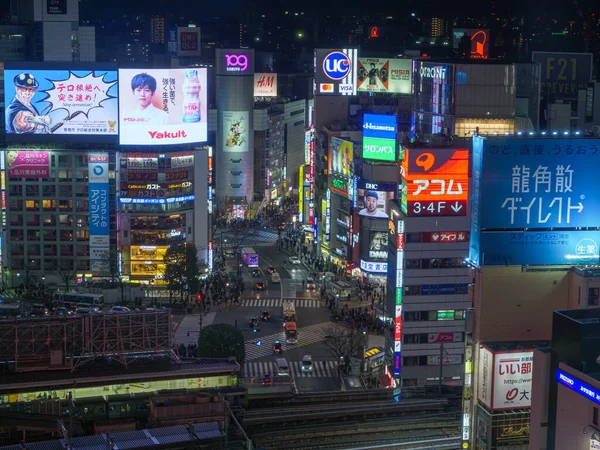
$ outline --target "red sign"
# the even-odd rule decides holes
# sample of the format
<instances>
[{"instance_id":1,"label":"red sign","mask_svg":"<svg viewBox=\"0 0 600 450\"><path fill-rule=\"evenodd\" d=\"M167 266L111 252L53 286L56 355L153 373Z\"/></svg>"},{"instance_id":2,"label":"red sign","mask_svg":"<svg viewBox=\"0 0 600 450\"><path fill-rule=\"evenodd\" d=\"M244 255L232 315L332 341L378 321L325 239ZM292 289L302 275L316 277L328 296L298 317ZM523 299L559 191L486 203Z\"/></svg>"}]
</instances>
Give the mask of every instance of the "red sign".
<instances>
[{"instance_id":1,"label":"red sign","mask_svg":"<svg viewBox=\"0 0 600 450\"><path fill-rule=\"evenodd\" d=\"M394 340L397 341L401 341L402 337L402 320L401 313L399 316L395 317L395 321Z\"/></svg>"},{"instance_id":2,"label":"red sign","mask_svg":"<svg viewBox=\"0 0 600 450\"><path fill-rule=\"evenodd\" d=\"M379 38L379 30L377 26L372 26L370 29L370 34L369 32L370 38Z\"/></svg>"},{"instance_id":3,"label":"red sign","mask_svg":"<svg viewBox=\"0 0 600 450\"><path fill-rule=\"evenodd\" d=\"M422 241L428 243L434 243L439 242L443 243L464 242L469 242L469 232L432 232L430 233L423 233L422 237Z\"/></svg>"},{"instance_id":4,"label":"red sign","mask_svg":"<svg viewBox=\"0 0 600 450\"><path fill-rule=\"evenodd\" d=\"M397 236L397 250L403 250L404 248L404 243L405 245L404 238L405 234L403 233L398 233Z\"/></svg>"},{"instance_id":5,"label":"red sign","mask_svg":"<svg viewBox=\"0 0 600 450\"><path fill-rule=\"evenodd\" d=\"M478 30L470 37L471 43L471 58L476 59L488 59L489 53L488 32L484 30Z\"/></svg>"},{"instance_id":6,"label":"red sign","mask_svg":"<svg viewBox=\"0 0 600 450\"><path fill-rule=\"evenodd\" d=\"M445 332L438 333L428 333L428 343L449 343L461 340L461 333Z\"/></svg>"},{"instance_id":7,"label":"red sign","mask_svg":"<svg viewBox=\"0 0 600 450\"><path fill-rule=\"evenodd\" d=\"M129 171L128 175L127 173L127 178L129 182L138 181L157 181L158 179L158 172L133 172Z\"/></svg>"},{"instance_id":8,"label":"red sign","mask_svg":"<svg viewBox=\"0 0 600 450\"><path fill-rule=\"evenodd\" d=\"M405 151L405 159L401 167L401 173L407 182L407 188L408 216L465 216L467 212L469 161L469 152L465 149L422 149Z\"/></svg>"},{"instance_id":9,"label":"red sign","mask_svg":"<svg viewBox=\"0 0 600 450\"><path fill-rule=\"evenodd\" d=\"M177 172L173 172L167 173L165 175L165 179L166 181L187 180L189 177L189 172L187 171L181 171Z\"/></svg>"}]
</instances>

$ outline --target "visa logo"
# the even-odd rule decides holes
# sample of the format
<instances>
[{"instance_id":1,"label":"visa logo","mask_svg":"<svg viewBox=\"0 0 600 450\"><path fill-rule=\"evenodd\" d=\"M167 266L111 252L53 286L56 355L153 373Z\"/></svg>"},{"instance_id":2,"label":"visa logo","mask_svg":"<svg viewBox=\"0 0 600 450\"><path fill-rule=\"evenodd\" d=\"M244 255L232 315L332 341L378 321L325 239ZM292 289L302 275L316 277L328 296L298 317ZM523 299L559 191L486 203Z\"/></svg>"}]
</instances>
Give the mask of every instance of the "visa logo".
<instances>
[{"instance_id":1,"label":"visa logo","mask_svg":"<svg viewBox=\"0 0 600 450\"><path fill-rule=\"evenodd\" d=\"M342 93L352 93L353 91L353 85L351 84L340 84L339 87L339 92Z\"/></svg>"}]
</instances>

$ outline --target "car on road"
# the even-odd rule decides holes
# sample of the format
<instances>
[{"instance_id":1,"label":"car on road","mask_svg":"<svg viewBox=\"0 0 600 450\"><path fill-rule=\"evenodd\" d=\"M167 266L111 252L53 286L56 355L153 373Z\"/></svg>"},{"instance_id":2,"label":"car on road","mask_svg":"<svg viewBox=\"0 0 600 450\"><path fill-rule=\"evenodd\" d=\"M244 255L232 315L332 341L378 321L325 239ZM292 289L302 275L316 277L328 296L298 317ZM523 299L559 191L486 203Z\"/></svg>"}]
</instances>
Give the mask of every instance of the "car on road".
<instances>
[{"instance_id":1,"label":"car on road","mask_svg":"<svg viewBox=\"0 0 600 450\"><path fill-rule=\"evenodd\" d=\"M276 273L277 271L277 269L272 266L269 266L267 269L269 274Z\"/></svg>"},{"instance_id":2,"label":"car on road","mask_svg":"<svg viewBox=\"0 0 600 450\"><path fill-rule=\"evenodd\" d=\"M271 385L272 383L272 379L270 374L264 374L262 378L260 380L260 384L265 385Z\"/></svg>"},{"instance_id":3,"label":"car on road","mask_svg":"<svg viewBox=\"0 0 600 450\"><path fill-rule=\"evenodd\" d=\"M274 284L279 284L281 281L280 275L276 272L271 274L271 282Z\"/></svg>"},{"instance_id":4,"label":"car on road","mask_svg":"<svg viewBox=\"0 0 600 450\"><path fill-rule=\"evenodd\" d=\"M261 314L261 319L265 321L269 321L271 319L271 315L269 311L267 310L263 310Z\"/></svg>"},{"instance_id":5,"label":"car on road","mask_svg":"<svg viewBox=\"0 0 600 450\"><path fill-rule=\"evenodd\" d=\"M256 291L264 291L266 290L266 286L265 282L257 282L255 285Z\"/></svg>"},{"instance_id":6,"label":"car on road","mask_svg":"<svg viewBox=\"0 0 600 450\"><path fill-rule=\"evenodd\" d=\"M312 357L311 355L304 355L302 361L302 372L307 373L312 372L313 368L313 364Z\"/></svg>"},{"instance_id":7,"label":"car on road","mask_svg":"<svg viewBox=\"0 0 600 450\"><path fill-rule=\"evenodd\" d=\"M225 250L224 253L225 257L228 258L232 258L236 255L235 254L233 250Z\"/></svg>"},{"instance_id":8,"label":"car on road","mask_svg":"<svg viewBox=\"0 0 600 450\"><path fill-rule=\"evenodd\" d=\"M260 324L259 320L257 316L251 316L249 319L249 325L251 329L255 332L261 331L260 330Z\"/></svg>"},{"instance_id":9,"label":"car on road","mask_svg":"<svg viewBox=\"0 0 600 450\"><path fill-rule=\"evenodd\" d=\"M290 376L291 374L290 367L288 363L285 358L277 358L276 360L277 374L280 376Z\"/></svg>"},{"instance_id":10,"label":"car on road","mask_svg":"<svg viewBox=\"0 0 600 450\"><path fill-rule=\"evenodd\" d=\"M257 278L262 276L263 274L261 270L259 269L254 269L252 272L252 277Z\"/></svg>"},{"instance_id":11,"label":"car on road","mask_svg":"<svg viewBox=\"0 0 600 450\"><path fill-rule=\"evenodd\" d=\"M301 264L300 258L293 256L288 259L288 261L292 264L297 265Z\"/></svg>"},{"instance_id":12,"label":"car on road","mask_svg":"<svg viewBox=\"0 0 600 450\"><path fill-rule=\"evenodd\" d=\"M316 284L314 279L310 277L306 279L306 290L315 290L316 288Z\"/></svg>"},{"instance_id":13,"label":"car on road","mask_svg":"<svg viewBox=\"0 0 600 450\"><path fill-rule=\"evenodd\" d=\"M132 311L129 308L122 306L115 305L110 308L108 312L111 313L127 313Z\"/></svg>"}]
</instances>

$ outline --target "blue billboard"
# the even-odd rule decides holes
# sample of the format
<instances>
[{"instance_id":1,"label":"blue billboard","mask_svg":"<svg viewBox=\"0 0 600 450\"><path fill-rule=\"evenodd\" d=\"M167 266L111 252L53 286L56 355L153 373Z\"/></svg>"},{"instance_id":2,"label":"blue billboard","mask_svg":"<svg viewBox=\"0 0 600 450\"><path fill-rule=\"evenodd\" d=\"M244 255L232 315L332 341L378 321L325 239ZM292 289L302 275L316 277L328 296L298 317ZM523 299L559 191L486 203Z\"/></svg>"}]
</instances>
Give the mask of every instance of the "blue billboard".
<instances>
[{"instance_id":1,"label":"blue billboard","mask_svg":"<svg viewBox=\"0 0 600 450\"><path fill-rule=\"evenodd\" d=\"M362 157L366 159L393 162L396 160L396 144L397 122L396 116L386 115L364 114L363 119L363 140Z\"/></svg>"},{"instance_id":2,"label":"blue billboard","mask_svg":"<svg viewBox=\"0 0 600 450\"><path fill-rule=\"evenodd\" d=\"M478 136L474 136L472 140L472 174L470 204L470 233L469 260L474 264L478 266L480 263L479 255L480 257L480 210L481 188L481 180L483 149L483 144L484 140Z\"/></svg>"},{"instance_id":3,"label":"blue billboard","mask_svg":"<svg viewBox=\"0 0 600 450\"><path fill-rule=\"evenodd\" d=\"M540 232L531 231L525 232L518 231L510 232L481 232L480 246L481 252L481 265L489 266L500 265L580 265L599 264L599 258L600 230L592 231L578 231L556 230L558 231Z\"/></svg>"},{"instance_id":4,"label":"blue billboard","mask_svg":"<svg viewBox=\"0 0 600 450\"><path fill-rule=\"evenodd\" d=\"M483 148L483 161L481 177L481 199L479 213L479 229L508 229L597 227L600 222L600 197L597 193L600 139L517 138L495 139L484 139Z\"/></svg>"}]
</instances>

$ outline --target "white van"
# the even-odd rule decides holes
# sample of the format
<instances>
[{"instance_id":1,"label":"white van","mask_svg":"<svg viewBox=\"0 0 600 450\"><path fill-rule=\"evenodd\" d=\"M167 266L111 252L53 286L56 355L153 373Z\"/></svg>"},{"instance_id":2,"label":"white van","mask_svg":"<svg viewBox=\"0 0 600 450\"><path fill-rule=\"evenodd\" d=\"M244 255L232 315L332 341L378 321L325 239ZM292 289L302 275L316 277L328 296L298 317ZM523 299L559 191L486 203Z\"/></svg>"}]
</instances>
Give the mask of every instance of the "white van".
<instances>
[{"instance_id":1,"label":"white van","mask_svg":"<svg viewBox=\"0 0 600 450\"><path fill-rule=\"evenodd\" d=\"M277 374L281 376L291 376L289 364L287 363L286 359L282 358L277 358L275 363L277 367Z\"/></svg>"},{"instance_id":2,"label":"white van","mask_svg":"<svg viewBox=\"0 0 600 450\"><path fill-rule=\"evenodd\" d=\"M313 365L312 356L310 355L304 355L302 361L302 372L307 373L309 373L313 371Z\"/></svg>"}]
</instances>

